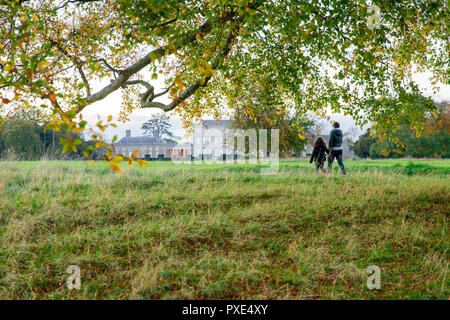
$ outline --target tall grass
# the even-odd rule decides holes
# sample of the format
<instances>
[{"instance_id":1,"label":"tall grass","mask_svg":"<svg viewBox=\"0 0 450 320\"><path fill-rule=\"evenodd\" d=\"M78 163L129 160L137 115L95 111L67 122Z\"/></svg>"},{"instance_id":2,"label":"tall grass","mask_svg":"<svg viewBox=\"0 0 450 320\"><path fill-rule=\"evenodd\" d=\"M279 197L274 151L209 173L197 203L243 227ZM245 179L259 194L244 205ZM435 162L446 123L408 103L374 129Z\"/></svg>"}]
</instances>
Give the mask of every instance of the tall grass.
<instances>
[{"instance_id":1,"label":"tall grass","mask_svg":"<svg viewBox=\"0 0 450 320\"><path fill-rule=\"evenodd\" d=\"M18 152L13 148L10 148L4 151L0 156L0 161L27 161L39 159L41 161L62 161L74 159L73 154L66 153L62 153L61 150L56 147L46 148L41 150L37 155L33 154L28 155ZM80 159L79 155L77 158Z\"/></svg>"},{"instance_id":2,"label":"tall grass","mask_svg":"<svg viewBox=\"0 0 450 320\"><path fill-rule=\"evenodd\" d=\"M260 176L258 167L248 165L224 166L195 166L151 163L149 168L125 168L123 175L115 174L102 164L88 165L81 162L45 162L0 163L0 299L102 299L109 298L168 299L172 298L207 299L305 299L448 298L448 219L450 195L447 164L436 171L424 170L420 163L405 164L401 170L393 165L364 166L349 163L350 173L347 177L336 174L328 176L312 174L313 168L302 163L282 165L279 172L272 176ZM382 269L382 289L371 291L366 288L366 267L375 264ZM65 271L69 265L79 265L82 272L82 290L68 290L65 284L68 276Z\"/></svg>"}]
</instances>

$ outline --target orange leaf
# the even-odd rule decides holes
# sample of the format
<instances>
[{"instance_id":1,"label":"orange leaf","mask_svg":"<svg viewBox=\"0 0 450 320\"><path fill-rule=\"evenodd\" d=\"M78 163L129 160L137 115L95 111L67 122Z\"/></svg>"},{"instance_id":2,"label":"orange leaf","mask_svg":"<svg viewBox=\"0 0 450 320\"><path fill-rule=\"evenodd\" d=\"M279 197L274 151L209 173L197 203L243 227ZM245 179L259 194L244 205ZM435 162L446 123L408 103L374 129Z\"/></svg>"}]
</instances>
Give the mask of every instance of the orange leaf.
<instances>
[{"instance_id":1,"label":"orange leaf","mask_svg":"<svg viewBox=\"0 0 450 320\"><path fill-rule=\"evenodd\" d=\"M148 162L144 160L138 159L137 161L140 166L141 167L145 166L143 165L148 166Z\"/></svg>"},{"instance_id":2,"label":"orange leaf","mask_svg":"<svg viewBox=\"0 0 450 320\"><path fill-rule=\"evenodd\" d=\"M111 169L119 173L123 173L122 172L121 168L117 165L113 163L110 165L110 167Z\"/></svg>"},{"instance_id":3,"label":"orange leaf","mask_svg":"<svg viewBox=\"0 0 450 320\"><path fill-rule=\"evenodd\" d=\"M52 91L49 95L49 98L51 102L55 102L56 100L56 96Z\"/></svg>"}]
</instances>

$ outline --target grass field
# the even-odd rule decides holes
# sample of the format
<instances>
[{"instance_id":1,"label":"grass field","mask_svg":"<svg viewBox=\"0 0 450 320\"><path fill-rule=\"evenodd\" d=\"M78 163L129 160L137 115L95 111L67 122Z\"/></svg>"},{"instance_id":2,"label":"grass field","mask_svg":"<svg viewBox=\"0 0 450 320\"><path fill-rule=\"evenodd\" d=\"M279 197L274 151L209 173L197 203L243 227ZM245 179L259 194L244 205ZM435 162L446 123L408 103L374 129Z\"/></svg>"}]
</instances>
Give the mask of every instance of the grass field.
<instances>
[{"instance_id":1,"label":"grass field","mask_svg":"<svg viewBox=\"0 0 450 320\"><path fill-rule=\"evenodd\" d=\"M223 299L446 299L450 297L448 267L449 248L448 217L450 210L450 161L388 161L347 161L349 174L343 177L336 172L329 176L313 174L313 166L305 162L284 162L275 176L260 176L260 167L252 165L175 165L171 163L152 162L147 168L125 168L122 175L114 173L102 162L90 166L85 162L0 162L0 299ZM381 290L366 289L366 266L377 265L381 270ZM68 290L65 283L69 275L65 270L70 264L81 267L81 290Z\"/></svg>"}]
</instances>

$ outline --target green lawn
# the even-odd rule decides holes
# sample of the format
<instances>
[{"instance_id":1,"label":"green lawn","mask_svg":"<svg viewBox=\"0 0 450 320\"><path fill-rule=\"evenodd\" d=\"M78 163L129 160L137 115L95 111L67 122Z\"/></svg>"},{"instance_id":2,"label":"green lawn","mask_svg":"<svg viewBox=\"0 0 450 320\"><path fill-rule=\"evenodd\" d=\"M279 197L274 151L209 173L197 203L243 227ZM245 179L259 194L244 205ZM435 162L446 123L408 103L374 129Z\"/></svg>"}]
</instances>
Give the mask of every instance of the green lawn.
<instances>
[{"instance_id":1,"label":"green lawn","mask_svg":"<svg viewBox=\"0 0 450 320\"><path fill-rule=\"evenodd\" d=\"M330 176L313 174L313 165L306 162L282 162L277 175L260 176L260 165L176 165L170 162L150 162L148 167L125 167L122 175L114 173L102 161L91 166L84 162L0 162L0 298L7 299L140 299L254 299L449 299L448 258L449 254L448 219L450 208L450 160L433 161L385 160L379 161L347 161L348 176L341 176L337 170ZM373 291L366 288L366 266L376 265L381 268L382 289ZM81 290L68 290L65 283L69 275L65 272L68 265L79 265L82 273Z\"/></svg>"}]
</instances>

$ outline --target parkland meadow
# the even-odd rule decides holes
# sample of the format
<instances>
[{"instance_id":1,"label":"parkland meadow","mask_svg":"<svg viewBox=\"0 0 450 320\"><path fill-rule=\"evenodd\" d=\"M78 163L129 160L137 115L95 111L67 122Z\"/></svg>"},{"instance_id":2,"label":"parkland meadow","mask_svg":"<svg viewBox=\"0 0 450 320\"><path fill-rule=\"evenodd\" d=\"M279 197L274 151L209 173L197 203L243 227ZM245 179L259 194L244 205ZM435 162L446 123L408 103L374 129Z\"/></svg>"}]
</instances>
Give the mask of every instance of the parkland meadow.
<instances>
[{"instance_id":1,"label":"parkland meadow","mask_svg":"<svg viewBox=\"0 0 450 320\"><path fill-rule=\"evenodd\" d=\"M313 166L306 162L281 162L277 174L262 177L260 165L192 165L167 162L150 162L148 167L122 167L123 173L118 175L101 162L90 165L86 162L0 162L0 299L446 299L450 298L448 266L449 250L450 160L379 160L373 161L346 161L349 175L343 176L336 171L330 175L314 174ZM366 267L376 264L381 270L381 289L369 290L366 285L367 276ZM81 289L68 290L66 283L69 275L65 270L71 265L79 266L81 271Z\"/></svg>"}]
</instances>

